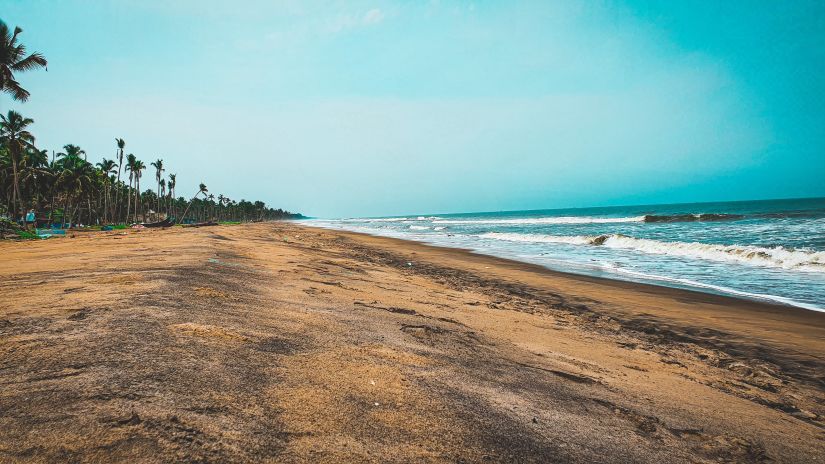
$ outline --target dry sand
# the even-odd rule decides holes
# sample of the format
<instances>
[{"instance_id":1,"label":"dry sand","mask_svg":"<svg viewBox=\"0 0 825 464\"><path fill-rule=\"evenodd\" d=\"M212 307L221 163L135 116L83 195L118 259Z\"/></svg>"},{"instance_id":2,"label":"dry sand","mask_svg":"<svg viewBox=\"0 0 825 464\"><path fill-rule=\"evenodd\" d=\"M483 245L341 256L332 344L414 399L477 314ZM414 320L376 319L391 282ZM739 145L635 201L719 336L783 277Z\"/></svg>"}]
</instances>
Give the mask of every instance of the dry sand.
<instances>
[{"instance_id":1,"label":"dry sand","mask_svg":"<svg viewBox=\"0 0 825 464\"><path fill-rule=\"evenodd\" d=\"M0 462L219 462L234 461L329 462L823 462L825 458L825 314L691 292L559 274L529 265L403 241L314 229L286 223L84 234L40 242L0 243Z\"/></svg>"}]
</instances>

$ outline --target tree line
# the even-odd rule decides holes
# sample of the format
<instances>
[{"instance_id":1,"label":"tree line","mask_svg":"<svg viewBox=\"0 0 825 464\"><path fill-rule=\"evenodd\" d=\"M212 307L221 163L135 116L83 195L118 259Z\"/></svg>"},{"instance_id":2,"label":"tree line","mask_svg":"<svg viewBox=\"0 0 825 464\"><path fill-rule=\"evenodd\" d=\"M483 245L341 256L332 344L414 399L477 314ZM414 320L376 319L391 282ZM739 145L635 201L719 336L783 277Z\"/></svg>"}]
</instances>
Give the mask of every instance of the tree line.
<instances>
[{"instance_id":1,"label":"tree line","mask_svg":"<svg viewBox=\"0 0 825 464\"><path fill-rule=\"evenodd\" d=\"M221 194L214 196L202 182L196 194L188 200L176 193L177 173L169 173L164 160L158 159L147 164L131 153L126 154L126 140L115 138L115 159L103 159L94 164L88 161L86 152L78 145L66 144L60 152L51 154L37 145L30 128L35 121L11 109L5 114L0 114L0 214L20 220L33 210L39 223L86 224L136 223L173 217L179 222L220 221L248 221L298 218L302 215L268 207L261 201L235 200ZM14 100L25 102L30 95L16 79L16 73L47 67L47 60L38 52L27 54L25 46L17 41L22 29L16 27L13 31L0 19L0 91L9 94ZM141 181L147 188L141 192ZM144 180L147 172L151 177Z\"/></svg>"}]
</instances>

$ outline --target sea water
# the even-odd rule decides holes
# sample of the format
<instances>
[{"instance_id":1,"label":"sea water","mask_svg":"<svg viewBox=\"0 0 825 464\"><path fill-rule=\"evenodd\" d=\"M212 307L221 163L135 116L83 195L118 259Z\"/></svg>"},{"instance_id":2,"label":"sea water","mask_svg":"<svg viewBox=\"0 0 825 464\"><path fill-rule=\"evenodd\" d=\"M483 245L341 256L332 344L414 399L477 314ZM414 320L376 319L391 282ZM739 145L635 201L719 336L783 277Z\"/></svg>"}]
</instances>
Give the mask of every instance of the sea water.
<instances>
[{"instance_id":1,"label":"sea water","mask_svg":"<svg viewBox=\"0 0 825 464\"><path fill-rule=\"evenodd\" d=\"M825 312L825 198L805 199L586 208L431 215L427 214L377 218L311 219L307 223L318 226L421 241L441 246L467 248L478 252L542 265L555 270L676 287L776 302Z\"/></svg>"}]
</instances>

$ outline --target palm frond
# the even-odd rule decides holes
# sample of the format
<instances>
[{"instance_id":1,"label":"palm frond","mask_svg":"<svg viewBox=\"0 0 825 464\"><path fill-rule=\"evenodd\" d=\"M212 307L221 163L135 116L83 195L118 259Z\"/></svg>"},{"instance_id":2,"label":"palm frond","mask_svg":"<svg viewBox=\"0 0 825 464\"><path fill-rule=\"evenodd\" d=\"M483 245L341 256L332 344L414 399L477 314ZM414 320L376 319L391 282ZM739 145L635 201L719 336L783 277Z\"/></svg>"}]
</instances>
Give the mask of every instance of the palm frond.
<instances>
[{"instance_id":1,"label":"palm frond","mask_svg":"<svg viewBox=\"0 0 825 464\"><path fill-rule=\"evenodd\" d=\"M17 81L13 79L7 79L3 86L2 90L10 93L13 99L22 102L26 102L30 96L30 94L27 90L23 89Z\"/></svg>"},{"instance_id":2,"label":"palm frond","mask_svg":"<svg viewBox=\"0 0 825 464\"><path fill-rule=\"evenodd\" d=\"M43 55L36 52L23 59L11 65L11 70L22 72L39 68L40 67L47 67L47 61Z\"/></svg>"}]
</instances>

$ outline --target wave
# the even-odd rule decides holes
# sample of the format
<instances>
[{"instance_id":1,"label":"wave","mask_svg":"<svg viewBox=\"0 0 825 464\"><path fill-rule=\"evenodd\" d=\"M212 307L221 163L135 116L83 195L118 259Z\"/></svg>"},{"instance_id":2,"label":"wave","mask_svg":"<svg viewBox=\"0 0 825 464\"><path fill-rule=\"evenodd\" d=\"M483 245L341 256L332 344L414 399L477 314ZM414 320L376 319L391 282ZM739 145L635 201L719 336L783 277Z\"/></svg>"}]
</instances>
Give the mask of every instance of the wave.
<instances>
[{"instance_id":1,"label":"wave","mask_svg":"<svg viewBox=\"0 0 825 464\"><path fill-rule=\"evenodd\" d=\"M825 272L825 251L796 250L779 246L772 248L749 246L710 244L694 242L669 242L631 237L619 234L592 236L561 236L530 234L496 233L485 233L480 237L501 240L532 243L553 243L581 245L603 246L607 248L632 250L650 254L684 257L721 262L734 262L776 268L821 272Z\"/></svg>"},{"instance_id":2,"label":"wave","mask_svg":"<svg viewBox=\"0 0 825 464\"><path fill-rule=\"evenodd\" d=\"M706 213L702 214L688 214L666 215L644 215L644 222L650 223L669 222L701 222L742 220L747 216L737 214Z\"/></svg>"},{"instance_id":3,"label":"wave","mask_svg":"<svg viewBox=\"0 0 825 464\"><path fill-rule=\"evenodd\" d=\"M633 277L651 281L668 282L683 285L687 287L702 288L712 290L724 294L734 295L753 299L773 301L788 305L816 311L825 311L822 306L801 302L788 298L775 295L748 292L734 289L728 287L699 282L688 279L670 277L633 271L614 266L607 266L603 268L613 273L624 274Z\"/></svg>"},{"instance_id":4,"label":"wave","mask_svg":"<svg viewBox=\"0 0 825 464\"><path fill-rule=\"evenodd\" d=\"M427 230L431 229L427 226L423 226L411 225L410 224L409 229L414 230Z\"/></svg>"},{"instance_id":5,"label":"wave","mask_svg":"<svg viewBox=\"0 0 825 464\"><path fill-rule=\"evenodd\" d=\"M393 218L354 218L342 219L341 222L365 222L369 223L378 222L398 222L407 221L411 219L404 217L395 217Z\"/></svg>"},{"instance_id":6,"label":"wave","mask_svg":"<svg viewBox=\"0 0 825 464\"><path fill-rule=\"evenodd\" d=\"M352 222L371 223L394 222L421 221L434 221L442 218L435 216L419 216L414 218L408 217L398 217L376 218L348 218L339 220L342 222Z\"/></svg>"},{"instance_id":7,"label":"wave","mask_svg":"<svg viewBox=\"0 0 825 464\"><path fill-rule=\"evenodd\" d=\"M491 232L482 234L479 237L516 242L535 243L557 243L577 245L588 245L593 244L592 242L594 237L588 236L560 236L532 234L504 233Z\"/></svg>"},{"instance_id":8,"label":"wave","mask_svg":"<svg viewBox=\"0 0 825 464\"><path fill-rule=\"evenodd\" d=\"M651 214L644 216L644 222L652 223L663 222L700 222L731 221L747 219L802 219L821 218L825 215L825 211L821 210L803 210L801 211L791 211L764 213L736 214L726 213L708 213L686 214L661 215Z\"/></svg>"},{"instance_id":9,"label":"wave","mask_svg":"<svg viewBox=\"0 0 825 464\"><path fill-rule=\"evenodd\" d=\"M567 217L550 217L528 218L502 219L474 219L462 220L442 219L434 220L433 223L438 224L480 224L517 225L548 224L579 224L602 223L616 223L643 222L646 216L612 218L596 217L579 217L569 216Z\"/></svg>"},{"instance_id":10,"label":"wave","mask_svg":"<svg viewBox=\"0 0 825 464\"><path fill-rule=\"evenodd\" d=\"M436 216L398 217L376 218L353 218L343 219L342 222L355 222L370 223L427 221L435 224L521 225L562 224L587 224L632 223L636 222L649 223L707 222L735 221L749 219L790 219L813 218L825 218L825 210L788 211L771 213L755 213L743 214L721 213L650 214L628 217L567 216L549 217L501 218L481 219L483 218L463 219L444 218Z\"/></svg>"}]
</instances>

